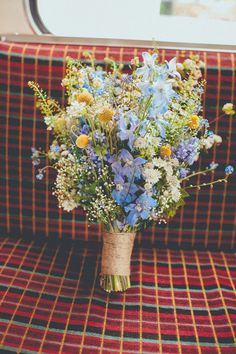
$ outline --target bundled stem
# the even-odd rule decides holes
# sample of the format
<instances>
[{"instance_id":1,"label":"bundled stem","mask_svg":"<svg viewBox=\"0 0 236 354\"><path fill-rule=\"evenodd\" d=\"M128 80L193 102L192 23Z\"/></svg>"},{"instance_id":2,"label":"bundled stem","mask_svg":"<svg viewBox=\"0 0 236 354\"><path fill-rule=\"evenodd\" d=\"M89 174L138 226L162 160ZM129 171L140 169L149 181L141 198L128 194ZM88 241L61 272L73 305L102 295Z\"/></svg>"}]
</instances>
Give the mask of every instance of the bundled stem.
<instances>
[{"instance_id":1,"label":"bundled stem","mask_svg":"<svg viewBox=\"0 0 236 354\"><path fill-rule=\"evenodd\" d=\"M116 275L101 275L100 280L100 285L105 291L109 293L114 292L122 292L126 290L131 287L130 276Z\"/></svg>"},{"instance_id":2,"label":"bundled stem","mask_svg":"<svg viewBox=\"0 0 236 354\"><path fill-rule=\"evenodd\" d=\"M103 236L102 264L102 266L100 277L100 285L105 291L110 292L124 291L131 286L130 279L130 260L133 247L134 237L135 239L135 233L125 233L105 232Z\"/></svg>"}]
</instances>

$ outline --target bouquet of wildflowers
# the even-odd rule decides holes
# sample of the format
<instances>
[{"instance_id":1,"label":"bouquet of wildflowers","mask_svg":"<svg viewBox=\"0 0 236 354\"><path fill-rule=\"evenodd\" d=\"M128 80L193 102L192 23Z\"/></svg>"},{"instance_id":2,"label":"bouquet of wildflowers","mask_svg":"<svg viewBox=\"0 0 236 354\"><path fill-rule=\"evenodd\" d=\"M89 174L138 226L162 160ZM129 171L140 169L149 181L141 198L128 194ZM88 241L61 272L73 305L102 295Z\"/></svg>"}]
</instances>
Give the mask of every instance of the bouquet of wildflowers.
<instances>
[{"instance_id":1,"label":"bouquet of wildflowers","mask_svg":"<svg viewBox=\"0 0 236 354\"><path fill-rule=\"evenodd\" d=\"M130 286L130 260L135 232L145 228L153 222L164 222L175 215L177 209L182 206L190 188L196 187L187 182L197 174L205 174L214 170L218 165L213 163L203 171L192 172L192 166L202 152L221 142L221 137L208 130L209 122L201 116L201 98L204 91L204 82L201 78L201 63L198 56L193 56L182 63L176 63L176 58L164 63L158 63L158 54L145 52L143 56L143 62L141 66L137 57L131 61L130 74L124 73L114 61L108 59L111 70L107 72L95 65L93 58L83 65L79 60L67 59L67 75L62 81L68 97L68 104L64 109L54 100L46 95L40 88L37 83L29 82L29 86L33 89L38 98L37 105L41 109L48 130L52 131L54 137L48 151L33 149L32 157L34 165L39 165L41 157L46 157L50 164L57 172L53 194L57 197L59 207L69 212L75 208L82 207L88 215L89 221L96 221L104 225L104 242L102 258L101 285L106 291L122 291ZM227 180L233 170L233 166L227 166L225 176L221 179L202 185L210 185ZM231 115L235 113L231 103L224 105L224 112ZM42 180L45 167L38 170L37 178Z\"/></svg>"}]
</instances>

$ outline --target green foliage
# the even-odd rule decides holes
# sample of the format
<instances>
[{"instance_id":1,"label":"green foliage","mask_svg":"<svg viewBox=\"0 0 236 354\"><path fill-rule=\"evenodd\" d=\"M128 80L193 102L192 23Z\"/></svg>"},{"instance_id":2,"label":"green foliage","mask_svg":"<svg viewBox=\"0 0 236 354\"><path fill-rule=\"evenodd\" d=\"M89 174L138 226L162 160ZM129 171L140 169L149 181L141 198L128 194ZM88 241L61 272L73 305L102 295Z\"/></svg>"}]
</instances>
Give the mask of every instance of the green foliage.
<instances>
[{"instance_id":1,"label":"green foliage","mask_svg":"<svg viewBox=\"0 0 236 354\"><path fill-rule=\"evenodd\" d=\"M181 189L181 196L179 200L175 203L171 205L169 209L168 209L166 213L168 218L170 218L174 217L179 207L185 205L185 198L189 197L189 193L184 189Z\"/></svg>"}]
</instances>

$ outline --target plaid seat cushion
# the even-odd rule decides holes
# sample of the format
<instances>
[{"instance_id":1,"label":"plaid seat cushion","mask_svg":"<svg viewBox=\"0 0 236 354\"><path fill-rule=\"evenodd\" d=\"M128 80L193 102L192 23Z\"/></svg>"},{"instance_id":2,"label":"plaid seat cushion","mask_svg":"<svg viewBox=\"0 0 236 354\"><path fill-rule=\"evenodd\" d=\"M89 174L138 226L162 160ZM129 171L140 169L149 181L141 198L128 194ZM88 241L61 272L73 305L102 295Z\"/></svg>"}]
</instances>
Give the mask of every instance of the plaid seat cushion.
<instances>
[{"instance_id":1,"label":"plaid seat cushion","mask_svg":"<svg viewBox=\"0 0 236 354\"><path fill-rule=\"evenodd\" d=\"M105 56L109 56L123 63L127 71L127 64L134 55L141 57L142 48L91 47L85 46L12 43L0 43L0 125L1 137L0 141L1 171L1 177L0 224L3 235L13 235L61 238L99 241L98 226L92 225L89 229L84 213L80 209L71 213L59 211L55 198L51 195L50 188L53 183L53 176L47 174L46 182L35 181L35 171L31 164L30 157L30 146L46 148L51 138L46 132L43 120L35 106L35 101L31 91L27 86L28 80L35 80L54 97L59 99L61 103L65 103L64 92L60 84L62 78L65 72L65 59L67 55L77 58L83 58L83 50L88 49L92 51L100 64L104 64L103 60ZM217 185L213 190L205 189L194 191L187 201L186 207L179 210L175 218L166 226L158 226L147 231L138 237L139 243L148 243L154 246L158 244L170 247L222 249L234 249L236 244L236 205L235 201L236 189L236 178L226 185ZM235 101L235 65L236 55L232 53L198 52L201 58L206 64L203 74L208 83L205 94L203 111L205 116L211 121L221 114L221 107L225 102ZM229 117L214 121L211 128L222 135L224 142L221 146L202 158L199 165L205 168L212 160L223 164L215 174L215 178L222 176L225 164L235 164L236 138L236 119ZM181 62L190 55L191 51L173 50L163 50L159 51L161 60L169 59L176 55Z\"/></svg>"},{"instance_id":2,"label":"plaid seat cushion","mask_svg":"<svg viewBox=\"0 0 236 354\"><path fill-rule=\"evenodd\" d=\"M100 253L98 248L83 248L78 244L58 243L51 244L38 240L27 240L8 238L2 238L0 244L0 296L1 300L0 317L0 347L3 352L11 351L19 353L125 353L161 353L165 354L184 353L224 353L232 354L236 352L236 293L235 289L236 275L236 260L234 254L220 252L180 251L145 248L135 248L132 259L132 288L123 294L107 294L99 288L98 277L100 266Z\"/></svg>"}]
</instances>

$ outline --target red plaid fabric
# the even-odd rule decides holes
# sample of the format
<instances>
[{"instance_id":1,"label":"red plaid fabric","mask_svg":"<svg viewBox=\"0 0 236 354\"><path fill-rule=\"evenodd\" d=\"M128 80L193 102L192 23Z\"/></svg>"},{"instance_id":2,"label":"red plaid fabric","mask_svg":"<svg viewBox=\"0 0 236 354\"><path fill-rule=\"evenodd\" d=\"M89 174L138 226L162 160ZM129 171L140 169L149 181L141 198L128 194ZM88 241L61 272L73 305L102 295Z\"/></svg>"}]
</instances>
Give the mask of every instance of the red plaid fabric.
<instances>
[{"instance_id":1,"label":"red plaid fabric","mask_svg":"<svg viewBox=\"0 0 236 354\"><path fill-rule=\"evenodd\" d=\"M45 182L39 182L35 180L35 171L31 164L30 157L30 146L46 148L49 144L50 136L46 133L45 126L39 112L35 109L35 100L31 91L27 86L28 80L35 80L54 97L65 103L64 92L60 84L65 72L65 57L83 58L83 50L88 49L92 51L101 65L105 56L109 56L125 64L125 70L127 70L127 64L134 55L141 56L143 48L89 47L85 46L36 44L0 43L0 111L1 123L0 127L2 135L1 142L1 180L2 184L1 201L1 227L3 235L14 235L56 238L77 239L94 242L100 240L97 225L88 226L85 216L81 210L70 213L63 212L57 208L56 200L51 194L50 188L53 182L53 176L47 174ZM161 245L171 247L224 249L231 250L235 248L236 231L235 226L236 219L235 194L236 186L235 177L226 185L217 185L213 190L205 189L193 192L185 207L179 210L175 218L165 226L158 226L148 230L138 236L139 244ZM197 52L206 64L204 76L208 83L204 100L204 115L211 121L221 114L221 107L225 102L235 101L235 54L210 52ZM236 139L235 118L227 117L213 123L212 127L215 132L219 132L223 138L223 145L201 159L200 166L206 167L213 159L223 165L215 174L215 178L223 175L224 166L229 163L235 164ZM177 55L178 61L183 61L192 52L179 50L160 50L160 59L165 60Z\"/></svg>"},{"instance_id":2,"label":"red plaid fabric","mask_svg":"<svg viewBox=\"0 0 236 354\"><path fill-rule=\"evenodd\" d=\"M98 280L100 265L100 253L98 248L82 248L77 244L66 242L48 244L41 240L1 239L0 246L0 296L1 300L0 315L0 347L3 354L9 350L19 353L121 353L126 354L135 353L155 353L172 354L176 353L207 354L236 354L236 288L236 260L234 254L219 252L173 250L149 248L136 248L133 253L132 262L132 288L123 294L107 294L99 287Z\"/></svg>"}]
</instances>

